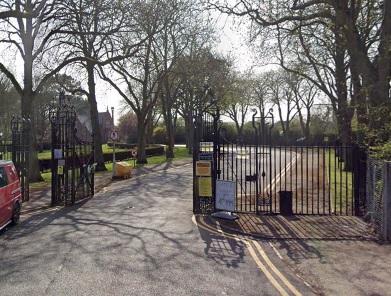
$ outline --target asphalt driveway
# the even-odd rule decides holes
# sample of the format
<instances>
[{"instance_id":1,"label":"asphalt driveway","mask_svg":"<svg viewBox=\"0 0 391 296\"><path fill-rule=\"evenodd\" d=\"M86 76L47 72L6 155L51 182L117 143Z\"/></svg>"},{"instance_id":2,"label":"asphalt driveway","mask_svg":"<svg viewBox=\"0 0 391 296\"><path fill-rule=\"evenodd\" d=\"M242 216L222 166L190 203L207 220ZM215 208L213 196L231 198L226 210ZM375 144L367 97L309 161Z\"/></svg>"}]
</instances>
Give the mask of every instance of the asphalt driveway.
<instances>
[{"instance_id":1,"label":"asphalt driveway","mask_svg":"<svg viewBox=\"0 0 391 296\"><path fill-rule=\"evenodd\" d=\"M40 213L27 217L16 227L10 228L0 235L0 295L201 295L277 295L281 294L264 274L248 252L248 247L243 241L213 233L195 225L192 221L192 185L191 166L188 165L112 184L87 202L68 208Z\"/></svg>"}]
</instances>

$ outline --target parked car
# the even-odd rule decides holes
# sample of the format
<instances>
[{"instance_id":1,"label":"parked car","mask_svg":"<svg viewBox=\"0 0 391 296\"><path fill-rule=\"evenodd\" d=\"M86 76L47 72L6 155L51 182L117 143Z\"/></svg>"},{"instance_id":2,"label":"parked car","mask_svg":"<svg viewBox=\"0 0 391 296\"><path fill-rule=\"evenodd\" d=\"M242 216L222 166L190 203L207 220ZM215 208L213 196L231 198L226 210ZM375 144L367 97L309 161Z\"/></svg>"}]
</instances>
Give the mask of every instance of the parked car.
<instances>
[{"instance_id":1,"label":"parked car","mask_svg":"<svg viewBox=\"0 0 391 296\"><path fill-rule=\"evenodd\" d=\"M22 200L21 194L21 190L18 175L14 166L11 161L4 161L0 160L0 230L9 224L9 223L16 224L18 223L20 216Z\"/></svg>"}]
</instances>

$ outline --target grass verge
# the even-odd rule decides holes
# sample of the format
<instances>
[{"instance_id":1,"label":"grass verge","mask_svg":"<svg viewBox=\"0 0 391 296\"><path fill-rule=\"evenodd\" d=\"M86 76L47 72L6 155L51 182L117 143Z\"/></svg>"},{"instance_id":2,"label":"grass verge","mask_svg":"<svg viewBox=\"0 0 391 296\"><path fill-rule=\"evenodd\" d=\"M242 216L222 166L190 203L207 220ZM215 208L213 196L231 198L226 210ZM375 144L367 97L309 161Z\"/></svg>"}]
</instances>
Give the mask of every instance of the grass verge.
<instances>
[{"instance_id":1,"label":"grass verge","mask_svg":"<svg viewBox=\"0 0 391 296\"><path fill-rule=\"evenodd\" d=\"M329 188L331 195L331 207L335 214L351 214L352 209L354 201L353 190L353 173L350 171L345 169L346 165L342 158L337 156L334 149L330 149L326 155L326 160L327 170L328 176ZM350 155L346 156L350 158Z\"/></svg>"},{"instance_id":2,"label":"grass verge","mask_svg":"<svg viewBox=\"0 0 391 296\"><path fill-rule=\"evenodd\" d=\"M148 164L144 165L137 165L134 167L150 166L155 165L159 165L167 162L165 155L160 155L162 156L155 156L149 157L147 158ZM177 160L190 159L191 157L192 156L188 154L188 152L187 148L183 147L176 147L174 148L174 152L175 158L172 160ZM48 185L51 181L51 172L46 172L41 174L44 180L44 182L39 182L30 184L30 188L35 189L39 189L44 187ZM107 163L105 164L108 172L112 171L113 167L113 163ZM135 161L131 160L124 161L128 163L132 166L133 168L134 166L134 162ZM110 147L105 147L106 151L112 151ZM95 174L100 174L104 172L102 172L98 172ZM103 145L106 146L108 145ZM47 152L42 152L45 153Z\"/></svg>"}]
</instances>

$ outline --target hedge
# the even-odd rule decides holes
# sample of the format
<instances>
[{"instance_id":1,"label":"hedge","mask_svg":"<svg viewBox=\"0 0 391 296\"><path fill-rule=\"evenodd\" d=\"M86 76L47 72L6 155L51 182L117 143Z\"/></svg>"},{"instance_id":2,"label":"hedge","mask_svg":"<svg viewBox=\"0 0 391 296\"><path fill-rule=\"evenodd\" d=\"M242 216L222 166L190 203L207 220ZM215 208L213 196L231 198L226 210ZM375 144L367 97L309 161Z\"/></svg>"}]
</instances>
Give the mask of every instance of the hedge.
<instances>
[{"instance_id":1,"label":"hedge","mask_svg":"<svg viewBox=\"0 0 391 296\"><path fill-rule=\"evenodd\" d=\"M146 148L146 153L147 157L164 155L165 151L164 146L152 146ZM40 158L39 163L40 172L45 172L50 170L52 162L51 159L41 159ZM125 160L132 159L131 150L127 151L124 151L116 152L116 159L117 161L121 161ZM113 158L113 153L111 152L105 152L103 155L105 163L106 162L111 162ZM123 148L119 147L119 148L124 149L126 148Z\"/></svg>"}]
</instances>

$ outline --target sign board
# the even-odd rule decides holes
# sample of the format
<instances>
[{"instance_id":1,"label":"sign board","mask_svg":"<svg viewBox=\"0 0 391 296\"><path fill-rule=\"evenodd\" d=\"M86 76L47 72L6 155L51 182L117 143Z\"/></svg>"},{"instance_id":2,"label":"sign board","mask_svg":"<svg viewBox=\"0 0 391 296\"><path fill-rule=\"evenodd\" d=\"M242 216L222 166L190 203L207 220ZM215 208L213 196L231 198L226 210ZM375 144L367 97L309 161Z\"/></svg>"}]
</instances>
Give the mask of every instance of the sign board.
<instances>
[{"instance_id":1,"label":"sign board","mask_svg":"<svg viewBox=\"0 0 391 296\"><path fill-rule=\"evenodd\" d=\"M200 152L213 152L214 143L212 142L200 142Z\"/></svg>"},{"instance_id":2,"label":"sign board","mask_svg":"<svg viewBox=\"0 0 391 296\"><path fill-rule=\"evenodd\" d=\"M212 197L212 178L210 177L198 177L198 193L200 197Z\"/></svg>"},{"instance_id":3,"label":"sign board","mask_svg":"<svg viewBox=\"0 0 391 296\"><path fill-rule=\"evenodd\" d=\"M64 166L58 166L57 169L57 174L59 175L63 175L64 173Z\"/></svg>"},{"instance_id":4,"label":"sign board","mask_svg":"<svg viewBox=\"0 0 391 296\"><path fill-rule=\"evenodd\" d=\"M236 211L235 210L236 204L236 182L231 181L217 180L216 183L216 209L232 212Z\"/></svg>"},{"instance_id":5,"label":"sign board","mask_svg":"<svg viewBox=\"0 0 391 296\"><path fill-rule=\"evenodd\" d=\"M137 151L135 150L131 150L131 154L133 158L136 158L137 156Z\"/></svg>"},{"instance_id":6,"label":"sign board","mask_svg":"<svg viewBox=\"0 0 391 296\"><path fill-rule=\"evenodd\" d=\"M63 158L63 156L62 149L54 149L54 159L59 159Z\"/></svg>"},{"instance_id":7,"label":"sign board","mask_svg":"<svg viewBox=\"0 0 391 296\"><path fill-rule=\"evenodd\" d=\"M118 132L116 131L112 131L110 134L110 136L111 140L116 141L119 139Z\"/></svg>"},{"instance_id":8,"label":"sign board","mask_svg":"<svg viewBox=\"0 0 391 296\"><path fill-rule=\"evenodd\" d=\"M65 159L60 159L58 160L57 169L57 174L59 175L63 175L64 173Z\"/></svg>"},{"instance_id":9,"label":"sign board","mask_svg":"<svg viewBox=\"0 0 391 296\"><path fill-rule=\"evenodd\" d=\"M246 160L249 159L250 155L249 151L247 149L243 148L238 148L236 152L237 154L236 158L238 159L242 159Z\"/></svg>"},{"instance_id":10,"label":"sign board","mask_svg":"<svg viewBox=\"0 0 391 296\"><path fill-rule=\"evenodd\" d=\"M203 177L209 177L212 175L212 171L211 166L212 168L212 163L209 161L197 161L196 164L196 176Z\"/></svg>"},{"instance_id":11,"label":"sign board","mask_svg":"<svg viewBox=\"0 0 391 296\"><path fill-rule=\"evenodd\" d=\"M199 160L201 160L212 161L213 159L213 152L200 152L199 155Z\"/></svg>"}]
</instances>

